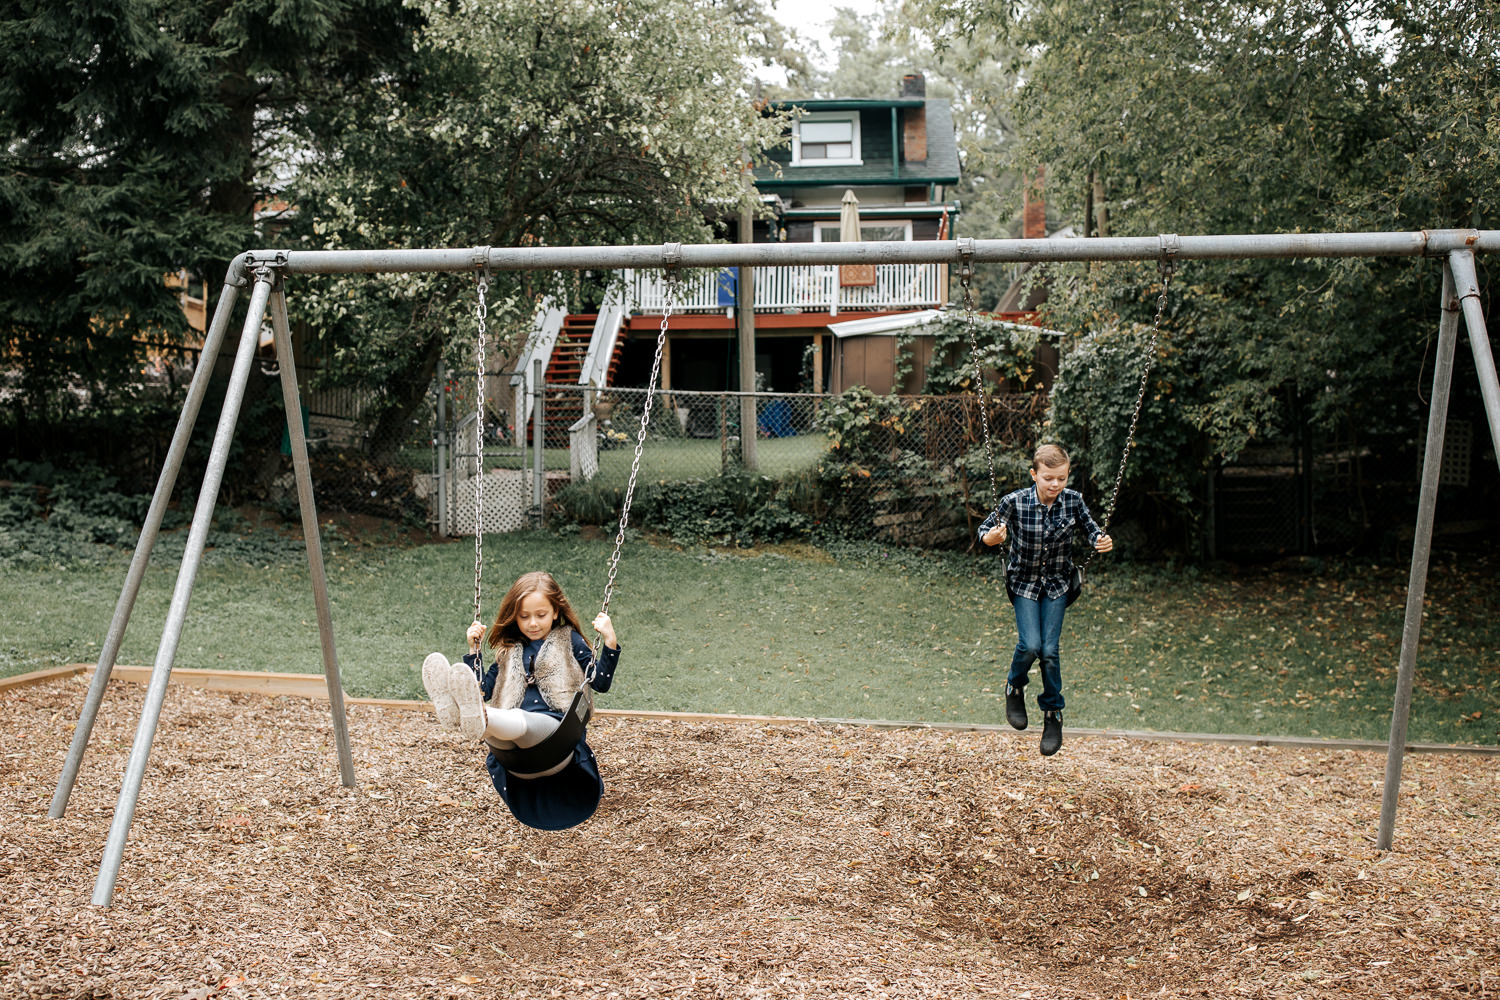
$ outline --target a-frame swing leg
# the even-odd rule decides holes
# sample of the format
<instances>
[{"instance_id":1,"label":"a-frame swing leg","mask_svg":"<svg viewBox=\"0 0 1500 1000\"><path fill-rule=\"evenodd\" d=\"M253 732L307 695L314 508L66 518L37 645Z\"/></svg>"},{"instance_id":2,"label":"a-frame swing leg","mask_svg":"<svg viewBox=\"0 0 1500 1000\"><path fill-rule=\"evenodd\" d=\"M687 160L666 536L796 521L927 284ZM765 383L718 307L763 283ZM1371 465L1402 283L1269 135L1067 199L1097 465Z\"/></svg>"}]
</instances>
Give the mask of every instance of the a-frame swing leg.
<instances>
[{"instance_id":1,"label":"a-frame swing leg","mask_svg":"<svg viewBox=\"0 0 1500 1000\"><path fill-rule=\"evenodd\" d=\"M1441 319L1428 422L1423 467L1402 638L1377 840L1379 850L1388 850L1392 845L1394 820L1398 802L1418 644L1431 549L1431 543L1459 319L1459 304L1455 297L1455 279L1448 261L1443 266Z\"/></svg>"},{"instance_id":2,"label":"a-frame swing leg","mask_svg":"<svg viewBox=\"0 0 1500 1000\"><path fill-rule=\"evenodd\" d=\"M354 787L356 782L348 734L343 692L332 630L331 612L304 427L301 418L301 407L284 293L279 285L271 294L269 308L288 424L290 445L320 637L323 662L334 729L342 783L346 787Z\"/></svg>"},{"instance_id":3,"label":"a-frame swing leg","mask_svg":"<svg viewBox=\"0 0 1500 1000\"><path fill-rule=\"evenodd\" d=\"M1495 453L1500 456L1500 381L1487 332L1479 291L1473 253L1467 250L1456 250L1449 255L1449 263L1455 284L1455 291L1464 315L1469 342L1473 353L1483 401Z\"/></svg>"},{"instance_id":4,"label":"a-frame swing leg","mask_svg":"<svg viewBox=\"0 0 1500 1000\"><path fill-rule=\"evenodd\" d=\"M150 679L141 716L114 813L92 900L95 905L110 906L128 832L132 821L191 594L210 526L267 304L275 276L269 268L259 268L254 275L254 287L189 534Z\"/></svg>"},{"instance_id":5,"label":"a-frame swing leg","mask_svg":"<svg viewBox=\"0 0 1500 1000\"><path fill-rule=\"evenodd\" d=\"M174 434L122 588L49 810L49 818L63 817L133 610L134 604L182 463L214 368L213 360L219 355L243 278L242 270L235 264L226 278Z\"/></svg>"}]
</instances>

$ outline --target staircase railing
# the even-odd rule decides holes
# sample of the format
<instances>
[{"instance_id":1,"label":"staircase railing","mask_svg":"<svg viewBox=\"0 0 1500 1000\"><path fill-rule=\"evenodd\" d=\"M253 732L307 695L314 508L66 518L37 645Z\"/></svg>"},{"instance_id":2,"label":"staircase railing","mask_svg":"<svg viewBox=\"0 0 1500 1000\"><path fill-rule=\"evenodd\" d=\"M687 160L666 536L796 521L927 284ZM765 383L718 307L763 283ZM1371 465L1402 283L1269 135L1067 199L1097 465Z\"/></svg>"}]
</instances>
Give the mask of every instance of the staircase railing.
<instances>
[{"instance_id":1,"label":"staircase railing","mask_svg":"<svg viewBox=\"0 0 1500 1000\"><path fill-rule=\"evenodd\" d=\"M511 377L510 383L515 393L515 414L531 414L536 387L531 384L535 360L541 360L544 372L550 362L552 352L566 319L566 311L549 296L541 302L533 322L533 328L517 362L518 373ZM516 444L525 446L526 420L516 419L515 426Z\"/></svg>"},{"instance_id":2,"label":"staircase railing","mask_svg":"<svg viewBox=\"0 0 1500 1000\"><path fill-rule=\"evenodd\" d=\"M631 313L630 286L624 282L612 284L608 290L597 314L589 347L578 378L578 384L602 388L607 384L610 364L614 356L620 330Z\"/></svg>"}]
</instances>

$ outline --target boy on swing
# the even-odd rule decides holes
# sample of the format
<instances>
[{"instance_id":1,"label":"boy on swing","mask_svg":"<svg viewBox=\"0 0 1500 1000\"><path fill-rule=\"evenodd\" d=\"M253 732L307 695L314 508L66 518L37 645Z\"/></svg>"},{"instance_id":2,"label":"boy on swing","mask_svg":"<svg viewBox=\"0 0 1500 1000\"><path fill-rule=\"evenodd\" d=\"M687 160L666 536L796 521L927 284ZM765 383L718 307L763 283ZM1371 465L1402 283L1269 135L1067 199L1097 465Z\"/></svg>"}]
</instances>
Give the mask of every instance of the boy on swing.
<instances>
[{"instance_id":1,"label":"boy on swing","mask_svg":"<svg viewBox=\"0 0 1500 1000\"><path fill-rule=\"evenodd\" d=\"M1039 752L1046 757L1055 754L1061 747L1064 700L1061 688L1060 639L1065 610L1081 591L1081 575L1073 565L1071 553L1074 534L1082 529L1097 552L1111 552L1113 541L1094 521L1080 492L1066 488L1070 464L1068 454L1056 444L1044 444L1035 451L1030 474L1034 484L1008 494L978 528L978 537L988 547L1010 542L1005 576L1007 593L1014 607L1018 637L1005 688L1007 722L1019 731L1028 728L1024 692L1032 662L1041 661L1042 692L1036 701L1045 716Z\"/></svg>"}]
</instances>

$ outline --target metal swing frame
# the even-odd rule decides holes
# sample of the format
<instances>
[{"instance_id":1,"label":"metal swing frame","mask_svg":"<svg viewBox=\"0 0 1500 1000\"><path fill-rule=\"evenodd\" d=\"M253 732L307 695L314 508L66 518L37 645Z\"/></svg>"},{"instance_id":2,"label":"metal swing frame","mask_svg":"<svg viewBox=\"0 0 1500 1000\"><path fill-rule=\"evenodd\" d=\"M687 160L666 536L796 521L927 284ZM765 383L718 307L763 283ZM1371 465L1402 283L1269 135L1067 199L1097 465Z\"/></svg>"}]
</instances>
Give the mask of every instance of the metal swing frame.
<instances>
[{"instance_id":1,"label":"metal swing frame","mask_svg":"<svg viewBox=\"0 0 1500 1000\"><path fill-rule=\"evenodd\" d=\"M1493 444L1500 452L1500 386L1480 303L1474 255L1500 251L1500 230L1444 229L1411 232L1277 234L905 242L427 249L366 251L253 250L232 260L204 343L203 358L218 357L240 292L250 288L248 310L94 890L95 905L110 904L244 396L263 318L270 314L286 413L301 413L285 296L285 278L299 274L449 272L488 270L660 269L853 264L1162 260L1173 245L1176 260L1250 258L1418 256L1440 258L1443 270L1439 334L1377 843L1381 850L1391 846L1405 746L1460 315L1466 324ZM194 374L108 630L48 815L56 818L64 813L207 387L212 364L200 364ZM287 420L342 784L355 784L304 430L300 420Z\"/></svg>"}]
</instances>

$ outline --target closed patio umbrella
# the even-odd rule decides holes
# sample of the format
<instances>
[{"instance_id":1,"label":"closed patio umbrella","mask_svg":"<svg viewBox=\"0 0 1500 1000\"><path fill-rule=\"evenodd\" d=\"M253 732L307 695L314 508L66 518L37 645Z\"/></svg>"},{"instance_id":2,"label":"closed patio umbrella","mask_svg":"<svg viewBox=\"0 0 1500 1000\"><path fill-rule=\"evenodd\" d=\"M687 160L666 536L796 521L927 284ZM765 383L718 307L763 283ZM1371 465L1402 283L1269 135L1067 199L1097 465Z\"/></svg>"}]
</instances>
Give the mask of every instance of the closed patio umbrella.
<instances>
[{"instance_id":1,"label":"closed patio umbrella","mask_svg":"<svg viewBox=\"0 0 1500 1000\"><path fill-rule=\"evenodd\" d=\"M859 201L852 189L846 189L841 204L839 235L839 242L858 242L861 238L861 232L859 212ZM873 286L876 282L875 265L861 264L859 265L843 265L840 269L840 285L844 287L859 286Z\"/></svg>"}]
</instances>

